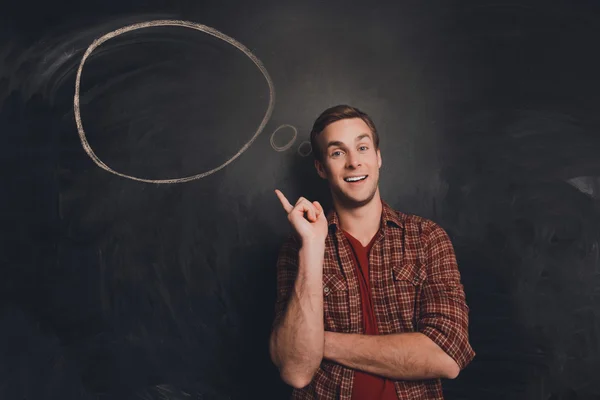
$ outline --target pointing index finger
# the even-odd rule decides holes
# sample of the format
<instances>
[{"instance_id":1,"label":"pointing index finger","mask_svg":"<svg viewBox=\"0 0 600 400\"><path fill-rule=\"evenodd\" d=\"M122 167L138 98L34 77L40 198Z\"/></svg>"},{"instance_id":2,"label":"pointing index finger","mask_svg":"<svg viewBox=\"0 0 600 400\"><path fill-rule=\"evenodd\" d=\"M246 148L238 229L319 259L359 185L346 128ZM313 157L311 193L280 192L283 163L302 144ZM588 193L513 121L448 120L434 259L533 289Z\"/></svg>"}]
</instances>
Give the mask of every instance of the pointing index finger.
<instances>
[{"instance_id":1,"label":"pointing index finger","mask_svg":"<svg viewBox=\"0 0 600 400\"><path fill-rule=\"evenodd\" d=\"M293 206L287 199L283 194L282 192L276 189L275 192L279 199L284 209L287 213L290 213L292 211L293 207Z\"/></svg>"}]
</instances>

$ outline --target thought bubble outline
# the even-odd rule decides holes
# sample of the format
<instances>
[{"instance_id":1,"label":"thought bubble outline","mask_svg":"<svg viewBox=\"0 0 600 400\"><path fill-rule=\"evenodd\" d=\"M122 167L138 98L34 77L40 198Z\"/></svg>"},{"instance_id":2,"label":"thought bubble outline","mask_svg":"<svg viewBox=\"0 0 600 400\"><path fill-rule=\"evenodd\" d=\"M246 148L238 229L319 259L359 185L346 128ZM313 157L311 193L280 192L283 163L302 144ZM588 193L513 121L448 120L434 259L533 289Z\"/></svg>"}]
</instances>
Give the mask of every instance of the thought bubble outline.
<instances>
[{"instance_id":1,"label":"thought bubble outline","mask_svg":"<svg viewBox=\"0 0 600 400\"><path fill-rule=\"evenodd\" d=\"M84 54L79 65L75 84L74 107L75 120L82 145L89 157L102 169L119 176L141 182L162 184L179 183L187 182L205 177L220 170L232 162L251 146L253 142L264 129L272 114L275 102L275 88L270 76L260 60L247 48L243 44L213 28L193 22L181 20L154 20L128 25L112 31L93 41ZM103 162L94 152L87 140L80 115L80 85L83 68L86 60L96 48L105 42L117 36L134 30L158 26L178 26L197 30L229 43L245 54L258 68L265 78L269 87L269 104L265 114L254 136L231 158L219 166L206 172L181 178L165 179L149 179L136 177L115 171Z\"/></svg>"},{"instance_id":2,"label":"thought bubble outline","mask_svg":"<svg viewBox=\"0 0 600 400\"><path fill-rule=\"evenodd\" d=\"M303 141L298 147L297 151L300 156L305 157L309 156L311 154L312 150L312 146L310 141ZM300 151L303 145L307 144L309 149L308 152L305 154Z\"/></svg>"},{"instance_id":3,"label":"thought bubble outline","mask_svg":"<svg viewBox=\"0 0 600 400\"><path fill-rule=\"evenodd\" d=\"M295 143L297 136L297 129L295 126L288 124L283 124L278 127L272 134L270 138L270 143L272 147L275 151L282 152L288 149ZM277 146L274 141L275 134L280 130L285 128L289 128L292 129L293 133L293 137L286 145L282 146Z\"/></svg>"}]
</instances>

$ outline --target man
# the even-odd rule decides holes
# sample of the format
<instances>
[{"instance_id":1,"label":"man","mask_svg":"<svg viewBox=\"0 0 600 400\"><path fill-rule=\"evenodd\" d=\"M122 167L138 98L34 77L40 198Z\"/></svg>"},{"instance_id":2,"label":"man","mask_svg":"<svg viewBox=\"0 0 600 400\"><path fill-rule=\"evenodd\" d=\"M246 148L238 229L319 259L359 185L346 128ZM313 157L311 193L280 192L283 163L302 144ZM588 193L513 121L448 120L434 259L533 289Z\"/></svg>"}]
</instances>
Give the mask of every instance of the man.
<instances>
[{"instance_id":1,"label":"man","mask_svg":"<svg viewBox=\"0 0 600 400\"><path fill-rule=\"evenodd\" d=\"M379 172L382 162L377 131L371 117L356 108L343 105L325 110L315 121L311 134L316 169L320 177L328 181L334 208L326 217L320 204L301 197L293 206L278 189L277 193L294 231L280 250L277 269L277 299L269 352L284 381L294 387L292 399L350 399L354 400L427 399L443 399L440 378L454 379L475 355L468 341L468 310L452 245L445 231L435 223L424 218L395 211L381 199L378 184Z\"/></svg>"}]
</instances>

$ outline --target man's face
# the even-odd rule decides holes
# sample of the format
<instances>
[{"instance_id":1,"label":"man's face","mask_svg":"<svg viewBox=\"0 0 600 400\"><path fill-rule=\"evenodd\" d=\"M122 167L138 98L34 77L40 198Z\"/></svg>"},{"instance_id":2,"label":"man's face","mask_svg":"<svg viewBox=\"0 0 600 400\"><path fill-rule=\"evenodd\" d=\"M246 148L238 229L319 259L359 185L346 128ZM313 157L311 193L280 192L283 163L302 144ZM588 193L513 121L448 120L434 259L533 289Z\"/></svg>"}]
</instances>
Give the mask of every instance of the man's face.
<instances>
[{"instance_id":1,"label":"man's face","mask_svg":"<svg viewBox=\"0 0 600 400\"><path fill-rule=\"evenodd\" d=\"M323 162L315 161L315 167L322 178L328 180L331 191L335 202L346 208L357 208L370 202L378 192L379 169L382 164L380 151L375 149L372 133L367 124L361 118L353 118L340 120L328 125L318 137L320 148L323 152ZM360 180L354 181L359 177L367 177Z\"/></svg>"}]
</instances>

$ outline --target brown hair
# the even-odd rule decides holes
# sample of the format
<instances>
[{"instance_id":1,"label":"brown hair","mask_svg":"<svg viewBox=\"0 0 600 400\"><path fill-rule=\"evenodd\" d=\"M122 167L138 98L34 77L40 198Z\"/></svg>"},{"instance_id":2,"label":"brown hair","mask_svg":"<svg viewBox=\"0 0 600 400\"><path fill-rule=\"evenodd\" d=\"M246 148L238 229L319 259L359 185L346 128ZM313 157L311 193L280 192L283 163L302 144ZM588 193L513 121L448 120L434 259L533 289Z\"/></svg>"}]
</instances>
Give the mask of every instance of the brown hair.
<instances>
[{"instance_id":1,"label":"brown hair","mask_svg":"<svg viewBox=\"0 0 600 400\"><path fill-rule=\"evenodd\" d=\"M320 161L323 161L323 154L317 142L317 136L330 124L343 119L359 118L363 120L371 130L376 150L379 149L379 137L374 123L370 117L365 113L357 108L347 105L338 105L327 109L321 113L314 123L310 135L310 141L314 158Z\"/></svg>"}]
</instances>

